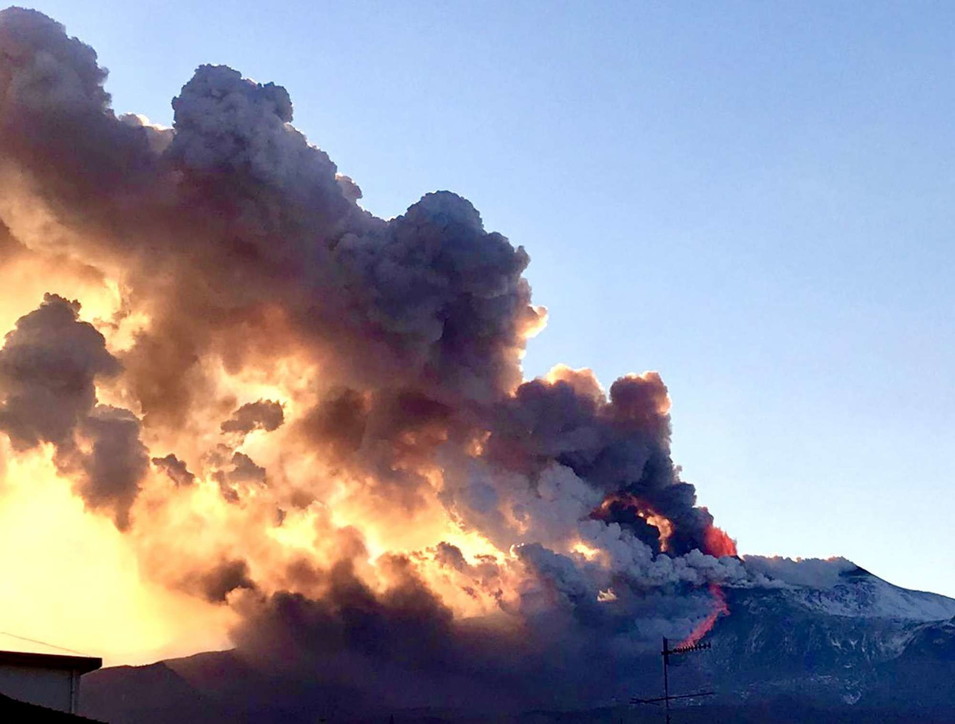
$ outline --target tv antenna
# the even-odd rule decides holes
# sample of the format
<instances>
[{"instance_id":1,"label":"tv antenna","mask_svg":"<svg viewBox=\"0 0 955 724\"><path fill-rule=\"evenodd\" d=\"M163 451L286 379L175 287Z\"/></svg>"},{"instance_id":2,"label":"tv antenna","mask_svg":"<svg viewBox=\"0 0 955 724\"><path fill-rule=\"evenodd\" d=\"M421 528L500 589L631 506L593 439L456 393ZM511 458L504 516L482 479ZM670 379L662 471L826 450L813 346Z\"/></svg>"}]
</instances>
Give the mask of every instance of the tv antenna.
<instances>
[{"instance_id":1,"label":"tv antenna","mask_svg":"<svg viewBox=\"0 0 955 724\"><path fill-rule=\"evenodd\" d=\"M646 704L657 705L661 702L665 704L666 720L667 724L671 724L671 701L714 695L714 691L700 691L692 693L675 695L669 693L669 673L670 657L676 655L683 655L711 649L711 643L700 643L670 648L668 638L663 637L662 651L664 680L664 696L649 699L631 698L631 704Z\"/></svg>"}]
</instances>

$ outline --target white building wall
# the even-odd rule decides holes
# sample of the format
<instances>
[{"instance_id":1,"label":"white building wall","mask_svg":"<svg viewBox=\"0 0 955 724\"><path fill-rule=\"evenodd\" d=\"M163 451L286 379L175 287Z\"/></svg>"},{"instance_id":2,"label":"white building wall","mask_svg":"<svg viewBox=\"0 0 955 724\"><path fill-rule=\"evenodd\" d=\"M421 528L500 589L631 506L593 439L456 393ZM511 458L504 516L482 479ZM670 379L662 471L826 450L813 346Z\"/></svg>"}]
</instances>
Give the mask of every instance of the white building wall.
<instances>
[{"instance_id":1,"label":"white building wall","mask_svg":"<svg viewBox=\"0 0 955 724\"><path fill-rule=\"evenodd\" d=\"M75 702L78 691L78 677L73 671L6 665L0 664L0 693L14 699L66 712L75 711Z\"/></svg>"}]
</instances>

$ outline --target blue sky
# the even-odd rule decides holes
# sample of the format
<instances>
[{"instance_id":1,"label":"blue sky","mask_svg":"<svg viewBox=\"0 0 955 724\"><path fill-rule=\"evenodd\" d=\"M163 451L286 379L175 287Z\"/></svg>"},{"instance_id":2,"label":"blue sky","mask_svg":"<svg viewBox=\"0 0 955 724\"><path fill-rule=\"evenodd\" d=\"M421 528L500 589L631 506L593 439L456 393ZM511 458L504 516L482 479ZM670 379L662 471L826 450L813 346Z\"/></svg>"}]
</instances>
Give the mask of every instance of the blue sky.
<instances>
[{"instance_id":1,"label":"blue sky","mask_svg":"<svg viewBox=\"0 0 955 724\"><path fill-rule=\"evenodd\" d=\"M141 112L157 122L171 122L170 100L200 62L225 63L262 82L286 85L295 105L295 124L361 185L365 207L383 217L398 214L428 190L453 189L472 200L492 228L529 250L535 301L550 309L549 327L531 343L525 365L528 375L541 374L556 362L592 367L606 384L627 371L659 370L672 391L675 459L743 553L847 557L894 583L955 595L955 527L951 526L955 345L952 328L955 212L955 83L955 5L947 3L563 2L288 2L136 2L52 0L33 3L99 51L117 111Z\"/></svg>"}]
</instances>

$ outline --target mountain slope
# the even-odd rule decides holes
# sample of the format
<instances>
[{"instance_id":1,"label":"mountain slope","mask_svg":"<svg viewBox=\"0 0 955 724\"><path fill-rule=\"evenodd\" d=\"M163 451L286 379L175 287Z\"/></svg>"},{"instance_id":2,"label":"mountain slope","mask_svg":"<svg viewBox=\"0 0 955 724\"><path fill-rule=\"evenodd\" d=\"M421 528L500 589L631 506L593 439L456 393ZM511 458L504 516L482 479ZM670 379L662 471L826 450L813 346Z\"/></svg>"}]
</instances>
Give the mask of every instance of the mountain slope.
<instances>
[{"instance_id":1,"label":"mountain slope","mask_svg":"<svg viewBox=\"0 0 955 724\"><path fill-rule=\"evenodd\" d=\"M955 721L955 697L948 682L955 680L955 600L936 594L906 590L886 582L858 567L842 573L834 584L820 587L792 586L775 589L731 589L726 592L731 614L719 620L711 635L712 653L702 658L700 665L726 698L741 702L789 697L813 706L863 708L876 707L925 715L950 713Z\"/></svg>"},{"instance_id":2,"label":"mountain slope","mask_svg":"<svg viewBox=\"0 0 955 724\"><path fill-rule=\"evenodd\" d=\"M707 639L713 646L706 652L675 658L670 680L672 694L705 688L716 690L717 696L685 704L677 721L772 721L816 724L820 721L898 721L955 722L955 696L950 687L955 678L955 600L935 594L902 589L844 561L821 577L781 574L765 586L724 589L730 614L719 619ZM380 721L385 713L357 689L348 691L311 682L292 682L243 660L236 652L215 652L138 667L107 668L83 678L83 710L86 715L119 724L130 722L153 724L226 721L251 722ZM584 712L539 712L513 717L514 722L654 720L655 711L611 706ZM640 676L633 679L637 696L656 696L659 656L648 656ZM465 711L403 711L401 721L482 721Z\"/></svg>"}]
</instances>

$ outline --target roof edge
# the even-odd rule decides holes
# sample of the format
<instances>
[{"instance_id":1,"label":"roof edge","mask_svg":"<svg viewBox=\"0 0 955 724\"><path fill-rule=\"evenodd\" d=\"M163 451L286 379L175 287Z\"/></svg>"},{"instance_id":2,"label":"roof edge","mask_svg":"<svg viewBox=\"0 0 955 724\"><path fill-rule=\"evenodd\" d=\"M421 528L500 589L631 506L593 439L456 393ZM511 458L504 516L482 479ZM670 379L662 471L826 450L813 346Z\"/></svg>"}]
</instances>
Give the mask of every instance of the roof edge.
<instances>
[{"instance_id":1,"label":"roof edge","mask_svg":"<svg viewBox=\"0 0 955 724\"><path fill-rule=\"evenodd\" d=\"M77 656L8 651L0 651L0 665L58 669L77 671L81 674L89 673L102 667L102 659L97 657Z\"/></svg>"}]
</instances>

